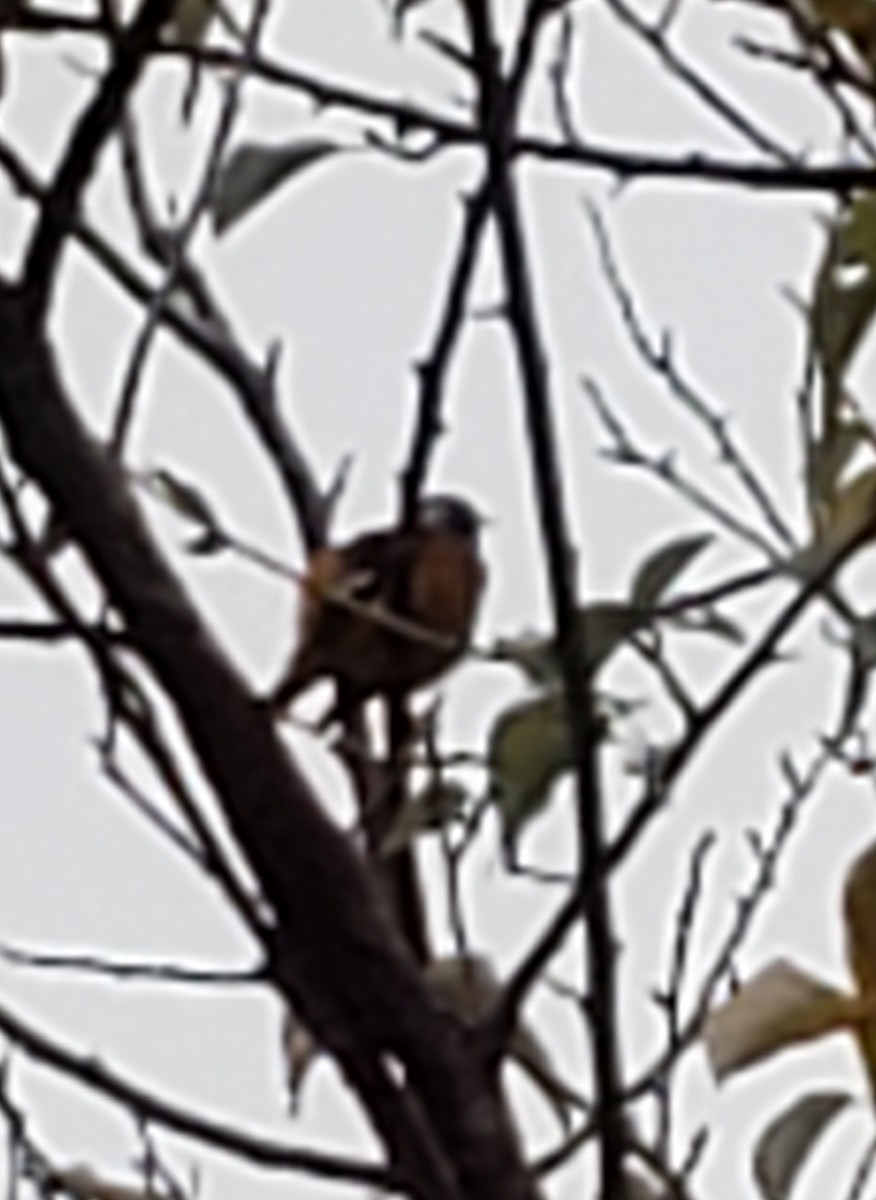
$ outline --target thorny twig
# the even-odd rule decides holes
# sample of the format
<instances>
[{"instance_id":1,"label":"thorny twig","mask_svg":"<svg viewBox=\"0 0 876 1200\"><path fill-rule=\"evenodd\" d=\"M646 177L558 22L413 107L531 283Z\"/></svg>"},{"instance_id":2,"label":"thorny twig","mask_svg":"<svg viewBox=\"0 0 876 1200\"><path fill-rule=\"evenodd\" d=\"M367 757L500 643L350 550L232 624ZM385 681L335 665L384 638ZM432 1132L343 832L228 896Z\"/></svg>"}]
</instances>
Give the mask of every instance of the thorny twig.
<instances>
[{"instance_id":1,"label":"thorny twig","mask_svg":"<svg viewBox=\"0 0 876 1200\"><path fill-rule=\"evenodd\" d=\"M673 1045L664 1046L654 1060L627 1084L623 1096L624 1106L662 1091L662 1082L698 1037L717 990L732 972L736 958L775 883L776 872L793 834L798 827L806 802L813 794L824 772L833 759L823 748L817 754L805 773L800 774L787 754L780 759L781 770L789 786L789 792L781 806L772 832L766 840L749 836L749 843L755 850L755 873L750 883L737 900L735 912L725 935L701 976L696 997L685 1016L678 1015ZM557 1148L538 1160L537 1169L540 1175L548 1175L566 1164L596 1133L598 1124L591 1120L586 1122ZM695 1163L702 1150L702 1138L694 1137L690 1153ZM690 1171L686 1163L680 1174L685 1178Z\"/></svg>"},{"instance_id":2,"label":"thorny twig","mask_svg":"<svg viewBox=\"0 0 876 1200\"><path fill-rule=\"evenodd\" d=\"M167 1128L226 1154L276 1170L302 1171L317 1177L392 1189L398 1182L392 1172L377 1166L330 1153L298 1148L241 1129L237 1118L226 1123L197 1114L190 1106L174 1104L130 1081L89 1054L76 1052L44 1034L8 1008L0 1006L0 1031L30 1057L50 1066L72 1081L113 1103L122 1105L139 1118Z\"/></svg>"},{"instance_id":3,"label":"thorny twig","mask_svg":"<svg viewBox=\"0 0 876 1200\"><path fill-rule=\"evenodd\" d=\"M712 1005L716 991L732 973L737 956L766 900L775 887L776 874L794 832L798 828L804 808L834 758L828 749L820 748L805 771L801 774L788 753L781 756L778 764L789 791L780 806L772 832L766 837L750 833L748 841L754 855L755 869L751 881L736 900L735 911L726 932L701 976L696 996L686 1016L678 1023L674 1048L668 1048L630 1084L626 1097L631 1100L653 1091L655 1080L659 1080L699 1034L702 1024Z\"/></svg>"},{"instance_id":4,"label":"thorny twig","mask_svg":"<svg viewBox=\"0 0 876 1200\"><path fill-rule=\"evenodd\" d=\"M643 45L647 46L657 57L670 75L674 77L711 112L753 146L783 163L793 165L797 163L797 157L780 144L772 134L766 132L745 113L736 101L727 98L705 77L687 63L669 41L664 23L650 24L622 0L608 0L608 7L621 23L633 31Z\"/></svg>"},{"instance_id":5,"label":"thorny twig","mask_svg":"<svg viewBox=\"0 0 876 1200\"><path fill-rule=\"evenodd\" d=\"M654 344L645 329L630 290L622 276L606 226L596 208L588 203L586 210L595 238L602 270L632 344L645 364L663 380L669 393L696 419L716 446L720 462L731 469L741 487L771 530L787 550L794 548L796 541L793 533L753 467L731 434L726 417L717 411L684 377L677 368L668 338L664 337L661 345Z\"/></svg>"},{"instance_id":6,"label":"thorny twig","mask_svg":"<svg viewBox=\"0 0 876 1200\"><path fill-rule=\"evenodd\" d=\"M38 325L45 317L61 256L68 241L70 228L78 213L84 191L92 176L98 156L115 128L128 97L136 84L149 52L155 44L158 31L171 12L172 0L143 0L136 14L115 41L113 61L100 82L95 94L80 116L70 136L61 162L48 189L25 258L23 281L32 320Z\"/></svg>"},{"instance_id":7,"label":"thorny twig","mask_svg":"<svg viewBox=\"0 0 876 1200\"><path fill-rule=\"evenodd\" d=\"M679 470L674 453L650 455L639 449L633 441L597 383L592 378L584 378L582 384L600 421L613 440L613 445L607 455L620 465L641 468L670 488L693 506L699 509L734 536L757 549L774 564L779 561L778 552L773 544L759 529L740 518L734 509L716 500L712 489L702 487L688 478Z\"/></svg>"},{"instance_id":8,"label":"thorny twig","mask_svg":"<svg viewBox=\"0 0 876 1200\"><path fill-rule=\"evenodd\" d=\"M102 752L107 762L113 742L114 727L117 720L126 725L179 806L198 838L196 857L200 866L215 878L242 919L258 934L264 933L261 919L196 803L192 798L142 690L103 634L84 621L51 570L45 556L28 529L14 490L0 470L0 497L14 534L11 556L51 610L75 632L93 662L106 697L109 716L108 731L102 742Z\"/></svg>"},{"instance_id":9,"label":"thorny twig","mask_svg":"<svg viewBox=\"0 0 876 1200\"><path fill-rule=\"evenodd\" d=\"M243 85L248 76L268 10L268 0L255 0L242 52L242 68L228 84L207 154L201 179L189 204L188 210L167 242L166 269L163 281L152 297L140 332L136 340L121 391L111 443L116 453L121 453L133 415L136 396L152 343L159 328L163 311L169 303L183 271L188 248L207 211L239 109ZM129 135L133 136L130 118L127 123Z\"/></svg>"},{"instance_id":10,"label":"thorny twig","mask_svg":"<svg viewBox=\"0 0 876 1200\"><path fill-rule=\"evenodd\" d=\"M417 501L425 480L430 458L441 430L441 409L445 380L465 317L465 308L477 264L483 233L489 213L488 184L484 181L473 196L464 201L465 208L463 228L456 259L446 291L445 303L432 348L428 354L417 366L419 393L416 420L407 462L402 474L402 521L409 524L414 517Z\"/></svg>"},{"instance_id":11,"label":"thorny twig","mask_svg":"<svg viewBox=\"0 0 876 1200\"><path fill-rule=\"evenodd\" d=\"M827 61L821 61L810 46L803 52L796 51L789 52L778 47L762 45L753 39L741 35L733 39L735 45L751 58L779 65L798 72L803 71L809 72L817 82L826 101L835 111L844 138L871 161L876 157L876 144L866 124L866 118L861 118L838 85L853 83L844 63L841 76L837 73L839 58L822 29L817 49L831 51ZM790 14L797 6L788 4L786 11Z\"/></svg>"},{"instance_id":12,"label":"thorny twig","mask_svg":"<svg viewBox=\"0 0 876 1200\"><path fill-rule=\"evenodd\" d=\"M508 151L516 114L508 109L508 91L496 61L495 40L487 7L474 6L467 11L472 48L480 76L478 113L493 191L491 196L511 339L518 365L536 508L538 513L568 720L576 799L577 865L577 896L585 934L595 1084L600 1118L600 1185L604 1194L624 1200L626 1190L623 1172L623 1120L617 1104L621 1075L612 905L607 882L601 870L605 817L598 769L595 713L582 666L587 659L580 623L577 619L572 553L562 472L559 463L552 394L518 188ZM517 1014L508 1006L500 1005L487 1028L504 1045L511 1026L502 1027L502 1020Z\"/></svg>"},{"instance_id":13,"label":"thorny twig","mask_svg":"<svg viewBox=\"0 0 876 1200\"><path fill-rule=\"evenodd\" d=\"M656 997L666 1022L667 1064L665 1071L654 1077L654 1089L658 1106L657 1129L655 1140L657 1153L664 1160L671 1154L673 1106L672 1075L680 1042L682 990L686 981L694 926L703 894L706 860L716 842L714 831L706 831L697 841L690 856L688 875L678 913L674 923L674 934L669 972L666 985Z\"/></svg>"}]
</instances>

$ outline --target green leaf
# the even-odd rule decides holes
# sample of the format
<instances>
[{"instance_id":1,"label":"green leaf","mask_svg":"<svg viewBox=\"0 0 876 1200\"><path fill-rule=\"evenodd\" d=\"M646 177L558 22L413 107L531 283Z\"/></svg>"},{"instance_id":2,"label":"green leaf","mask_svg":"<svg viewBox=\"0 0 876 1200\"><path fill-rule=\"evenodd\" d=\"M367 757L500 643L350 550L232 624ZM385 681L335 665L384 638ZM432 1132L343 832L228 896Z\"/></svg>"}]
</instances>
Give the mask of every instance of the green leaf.
<instances>
[{"instance_id":1,"label":"green leaf","mask_svg":"<svg viewBox=\"0 0 876 1200\"><path fill-rule=\"evenodd\" d=\"M423 833L437 830L445 826L462 811L468 798L468 791L456 781L439 779L430 782L404 805L389 828L380 848L381 855L389 856L403 849L416 837Z\"/></svg>"},{"instance_id":2,"label":"green leaf","mask_svg":"<svg viewBox=\"0 0 876 1200\"><path fill-rule=\"evenodd\" d=\"M593 603L583 607L578 614L585 647L585 661L588 674L595 674L624 642L650 622L648 616L624 603L607 601Z\"/></svg>"},{"instance_id":3,"label":"green leaf","mask_svg":"<svg viewBox=\"0 0 876 1200\"><path fill-rule=\"evenodd\" d=\"M203 43L210 24L216 16L219 5L215 0L177 0L168 19L167 27L178 42L187 46L196 46Z\"/></svg>"},{"instance_id":4,"label":"green leaf","mask_svg":"<svg viewBox=\"0 0 876 1200\"><path fill-rule=\"evenodd\" d=\"M812 540L788 560L788 568L803 579L811 579L834 561L852 546L859 548L876 537L876 465L869 465L839 486L831 498L831 504L818 513Z\"/></svg>"},{"instance_id":5,"label":"green leaf","mask_svg":"<svg viewBox=\"0 0 876 1200\"><path fill-rule=\"evenodd\" d=\"M623 1170L626 1200L669 1200L673 1193L657 1182L647 1177L638 1170L626 1166Z\"/></svg>"},{"instance_id":6,"label":"green leaf","mask_svg":"<svg viewBox=\"0 0 876 1200\"><path fill-rule=\"evenodd\" d=\"M830 437L822 439L814 446L810 485L810 504L823 506L828 509L832 506L841 478L857 452L866 445L872 445L872 433L865 421L859 417L839 421L832 431Z\"/></svg>"},{"instance_id":7,"label":"green leaf","mask_svg":"<svg viewBox=\"0 0 876 1200\"><path fill-rule=\"evenodd\" d=\"M871 611L858 617L853 624L851 645L863 669L869 672L876 669L876 612Z\"/></svg>"},{"instance_id":8,"label":"green leaf","mask_svg":"<svg viewBox=\"0 0 876 1200\"><path fill-rule=\"evenodd\" d=\"M210 205L214 229L219 236L281 185L310 167L341 150L337 143L321 139L302 139L282 144L247 144L237 147L229 156L220 171Z\"/></svg>"},{"instance_id":9,"label":"green leaf","mask_svg":"<svg viewBox=\"0 0 876 1200\"><path fill-rule=\"evenodd\" d=\"M550 798L552 785L573 765L564 698L554 691L516 704L504 710L494 724L489 737L487 756L491 782L490 795L499 810L503 827L503 842L509 857L513 858L517 838L522 827L544 808Z\"/></svg>"},{"instance_id":10,"label":"green leaf","mask_svg":"<svg viewBox=\"0 0 876 1200\"><path fill-rule=\"evenodd\" d=\"M609 601L597 601L578 610L585 647L585 667L589 677L601 668L624 641L648 623L648 614L625 603ZM514 639L501 639L493 650L497 659L514 663L530 681L540 685L556 683L559 679L559 667L553 640L539 635L527 634Z\"/></svg>"},{"instance_id":11,"label":"green leaf","mask_svg":"<svg viewBox=\"0 0 876 1200\"><path fill-rule=\"evenodd\" d=\"M810 1093L799 1097L770 1121L756 1142L753 1165L756 1181L765 1200L789 1200L800 1171L820 1138L839 1113L852 1102L853 1097L844 1091L824 1091Z\"/></svg>"},{"instance_id":12,"label":"green leaf","mask_svg":"<svg viewBox=\"0 0 876 1200\"><path fill-rule=\"evenodd\" d=\"M558 667L552 641L539 634L528 632L513 638L499 638L492 648L492 657L498 661L507 662L519 668L529 681L539 686L556 684L558 677Z\"/></svg>"},{"instance_id":13,"label":"green leaf","mask_svg":"<svg viewBox=\"0 0 876 1200\"><path fill-rule=\"evenodd\" d=\"M695 534L676 539L650 554L637 570L631 586L630 599L633 607L650 610L662 599L666 591L687 566L713 539L711 534Z\"/></svg>"}]
</instances>

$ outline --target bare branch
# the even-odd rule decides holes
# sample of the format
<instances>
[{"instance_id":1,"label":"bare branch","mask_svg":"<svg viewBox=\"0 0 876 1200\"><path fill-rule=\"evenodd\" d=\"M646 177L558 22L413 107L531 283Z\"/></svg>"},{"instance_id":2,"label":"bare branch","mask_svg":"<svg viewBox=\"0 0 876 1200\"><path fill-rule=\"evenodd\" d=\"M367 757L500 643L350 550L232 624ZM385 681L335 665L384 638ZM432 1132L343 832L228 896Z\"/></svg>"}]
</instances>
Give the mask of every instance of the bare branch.
<instances>
[{"instance_id":1,"label":"bare branch","mask_svg":"<svg viewBox=\"0 0 876 1200\"><path fill-rule=\"evenodd\" d=\"M425 478L433 449L442 429L440 416L445 379L465 316L465 308L489 211L487 183L483 183L473 197L465 199L465 221L457 255L448 286L443 310L432 348L427 357L418 364L417 371L420 387L416 421L407 462L401 477L403 520L407 522L412 519Z\"/></svg>"},{"instance_id":2,"label":"bare branch","mask_svg":"<svg viewBox=\"0 0 876 1200\"><path fill-rule=\"evenodd\" d=\"M602 268L632 344L644 362L665 384L669 392L704 428L716 447L720 462L730 468L742 489L773 533L788 550L797 545L794 535L755 469L731 433L726 416L718 412L710 402L683 377L675 362L669 337L663 337L660 345L655 344L645 330L632 294L622 276L606 226L596 208L588 204L586 209L595 237Z\"/></svg>"},{"instance_id":3,"label":"bare branch","mask_svg":"<svg viewBox=\"0 0 876 1200\"><path fill-rule=\"evenodd\" d=\"M626 1191L623 1173L623 1131L620 1111L616 1108L620 1074L615 983L615 949L609 894L601 868L604 839L603 816L597 761L598 727L584 669L586 654L577 608L574 566L555 431L546 360L536 309L516 183L510 168L515 111L509 109L507 89L499 71L487 6L474 5L467 10L472 48L479 72L479 114L490 173L491 203L497 230L512 341L519 369L534 488L549 583L559 661L568 717L576 789L578 828L578 884L576 892L586 929L592 1043L597 1084L597 1105L601 1121L600 1161L602 1194L624 1200ZM500 1008L500 1015L507 1017L510 1008Z\"/></svg>"},{"instance_id":4,"label":"bare branch","mask_svg":"<svg viewBox=\"0 0 876 1200\"><path fill-rule=\"evenodd\" d=\"M6 1007L0 1006L0 1031L28 1055L60 1072L69 1079L131 1110L139 1119L162 1125L224 1153L273 1169L301 1171L319 1177L392 1188L399 1186L398 1178L382 1168L331 1154L292 1147L240 1130L238 1117L225 1123L197 1115L189 1106L178 1106L128 1080L90 1055L73 1051L47 1036Z\"/></svg>"},{"instance_id":5,"label":"bare branch","mask_svg":"<svg viewBox=\"0 0 876 1200\"><path fill-rule=\"evenodd\" d=\"M650 25L622 0L608 0L608 7L621 22L633 31L642 43L652 50L670 74L680 82L712 113L756 148L790 166L797 164L797 158L778 142L771 133L766 132L746 114L738 103L726 97L706 78L687 63L672 46L667 36L665 20Z\"/></svg>"},{"instance_id":6,"label":"bare branch","mask_svg":"<svg viewBox=\"0 0 876 1200\"><path fill-rule=\"evenodd\" d=\"M31 241L24 270L24 280L33 319L39 323L45 314L60 255L80 206L83 192L91 177L100 152L117 125L128 96L136 84L150 48L154 45L158 31L172 10L173 0L144 0L137 14L120 35L114 47L114 61L101 82L95 96L82 115L71 137L63 159L45 199L40 218Z\"/></svg>"},{"instance_id":7,"label":"bare branch","mask_svg":"<svg viewBox=\"0 0 876 1200\"><path fill-rule=\"evenodd\" d=\"M30 969L78 973L114 981L144 981L188 985L243 985L264 984L264 970L258 967L242 970L230 970L189 967L174 963L110 959L96 954L65 954L35 951L0 943L0 958L12 965Z\"/></svg>"}]
</instances>

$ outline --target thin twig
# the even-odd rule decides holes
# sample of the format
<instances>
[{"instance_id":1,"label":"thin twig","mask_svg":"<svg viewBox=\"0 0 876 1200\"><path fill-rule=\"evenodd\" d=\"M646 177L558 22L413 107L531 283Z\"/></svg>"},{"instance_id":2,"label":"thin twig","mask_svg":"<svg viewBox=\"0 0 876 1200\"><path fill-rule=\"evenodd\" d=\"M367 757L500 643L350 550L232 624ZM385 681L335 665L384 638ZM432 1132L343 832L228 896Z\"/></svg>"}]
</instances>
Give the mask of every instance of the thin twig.
<instances>
[{"instance_id":1,"label":"thin twig","mask_svg":"<svg viewBox=\"0 0 876 1200\"><path fill-rule=\"evenodd\" d=\"M491 200L497 231L512 340L518 363L537 509L540 523L569 725L575 783L579 864L576 895L586 928L591 1042L594 1056L598 1109L601 1117L600 1170L602 1194L624 1200L622 1114L616 1106L620 1075L614 940L610 899L600 868L604 838L602 802L597 765L597 726L585 673L586 651L577 614L576 590L545 354L536 309L516 183L509 165L514 114L507 111L507 94L497 66L493 35L486 6L475 5L467 11L472 47L479 74L479 116L487 153L492 187ZM508 1016L510 1010L500 1008L500 1015Z\"/></svg>"},{"instance_id":2,"label":"thin twig","mask_svg":"<svg viewBox=\"0 0 876 1200\"><path fill-rule=\"evenodd\" d=\"M608 0L608 9L656 55L670 76L674 77L711 112L753 146L785 164L792 165L798 161L772 134L766 132L743 112L738 103L727 98L706 78L687 63L669 42L663 22L651 26L622 0Z\"/></svg>"},{"instance_id":3,"label":"thin twig","mask_svg":"<svg viewBox=\"0 0 876 1200\"><path fill-rule=\"evenodd\" d=\"M774 564L779 557L776 547L758 528L741 518L735 509L715 499L713 489L701 486L686 476L679 468L673 453L667 453L650 455L641 450L632 440L597 382L591 378L583 378L582 385L600 421L615 443L606 455L621 466L642 469L713 520L734 536L760 551Z\"/></svg>"},{"instance_id":4,"label":"thin twig","mask_svg":"<svg viewBox=\"0 0 876 1200\"><path fill-rule=\"evenodd\" d=\"M415 426L406 465L401 475L403 524L413 520L432 452L442 428L440 417L445 380L465 317L465 305L471 288L489 208L487 183L483 182L472 197L465 199L465 217L456 258L446 292L443 310L430 352L418 365L419 394Z\"/></svg>"},{"instance_id":5,"label":"thin twig","mask_svg":"<svg viewBox=\"0 0 876 1200\"><path fill-rule=\"evenodd\" d=\"M674 933L668 979L658 998L666 1023L667 1058L665 1070L654 1076L654 1088L658 1103L657 1128L655 1139L657 1154L662 1159L668 1158L672 1145L673 1123L673 1101L672 1078L673 1069L678 1060L677 1052L681 1041L681 1011L682 991L685 983L695 922L703 896L704 874L707 857L716 843L716 836L713 831L708 831L699 837L690 856L688 874L679 910L674 923Z\"/></svg>"},{"instance_id":6,"label":"thin twig","mask_svg":"<svg viewBox=\"0 0 876 1200\"><path fill-rule=\"evenodd\" d=\"M338 1155L306 1149L299 1149L241 1130L237 1119L223 1122L195 1114L193 1106L179 1106L127 1079L89 1054L78 1053L49 1037L5 1006L0 1006L0 1031L25 1053L59 1072L68 1079L130 1110L139 1117L173 1130L222 1152L267 1168L300 1171L318 1177L395 1190L400 1184L392 1171Z\"/></svg>"},{"instance_id":7,"label":"thin twig","mask_svg":"<svg viewBox=\"0 0 876 1200\"><path fill-rule=\"evenodd\" d=\"M46 195L39 220L28 247L23 274L24 284L33 321L41 323L44 318L59 260L81 203L83 191L91 179L98 156L115 128L128 97L136 84L150 49L155 43L158 31L172 10L173 0L143 0L138 12L116 40L114 58L95 95L76 124L53 182Z\"/></svg>"},{"instance_id":8,"label":"thin twig","mask_svg":"<svg viewBox=\"0 0 876 1200\"><path fill-rule=\"evenodd\" d=\"M844 1200L863 1200L866 1188L876 1165L876 1138L871 1138L859 1161L846 1196Z\"/></svg>"},{"instance_id":9,"label":"thin twig","mask_svg":"<svg viewBox=\"0 0 876 1200\"><path fill-rule=\"evenodd\" d=\"M136 396L152 343L160 326L162 314L177 286L184 266L188 248L204 217L215 188L225 153L239 109L243 85L248 76L251 62L256 53L268 6L268 0L255 0L242 51L242 68L228 83L207 154L201 178L188 207L168 243L169 250L164 279L153 295L142 326L135 343L122 387L111 440L112 450L121 455L133 415Z\"/></svg>"},{"instance_id":10,"label":"thin twig","mask_svg":"<svg viewBox=\"0 0 876 1200\"><path fill-rule=\"evenodd\" d=\"M0 959L14 966L31 969L79 973L114 981L144 981L188 985L251 985L263 982L265 973L259 967L242 970L211 969L182 966L175 963L109 959L101 955L55 953L29 950L0 942Z\"/></svg>"},{"instance_id":11,"label":"thin twig","mask_svg":"<svg viewBox=\"0 0 876 1200\"><path fill-rule=\"evenodd\" d=\"M668 338L664 337L659 345L651 339L645 329L632 293L623 276L605 223L594 205L586 203L585 208L593 231L603 272L633 345L646 365L664 381L670 394L684 406L704 428L715 444L720 462L732 470L738 482L774 534L788 551L797 545L794 535L758 474L731 434L726 417L714 409L708 400L682 376L675 363Z\"/></svg>"}]
</instances>

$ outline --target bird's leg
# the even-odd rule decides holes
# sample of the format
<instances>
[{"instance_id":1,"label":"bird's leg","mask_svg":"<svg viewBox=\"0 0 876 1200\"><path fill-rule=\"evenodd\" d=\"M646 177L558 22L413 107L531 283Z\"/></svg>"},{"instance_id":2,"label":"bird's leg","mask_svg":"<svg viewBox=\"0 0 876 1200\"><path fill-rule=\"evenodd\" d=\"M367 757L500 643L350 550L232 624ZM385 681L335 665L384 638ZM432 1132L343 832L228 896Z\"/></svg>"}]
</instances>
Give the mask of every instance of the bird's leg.
<instances>
[{"instance_id":1,"label":"bird's leg","mask_svg":"<svg viewBox=\"0 0 876 1200\"><path fill-rule=\"evenodd\" d=\"M386 786L381 797L380 811L374 815L375 831L379 831L377 844L382 846L400 811L408 801L408 758L415 727L410 715L407 695L401 691L385 696L387 744ZM404 846L390 856L382 855L381 875L396 918L413 953L420 962L428 962L430 955L422 891L416 868L416 862L410 846Z\"/></svg>"},{"instance_id":2,"label":"bird's leg","mask_svg":"<svg viewBox=\"0 0 876 1200\"><path fill-rule=\"evenodd\" d=\"M340 678L334 680L335 697L320 717L316 720L316 727L320 732L324 732L337 723L345 726L367 699L359 690Z\"/></svg>"}]
</instances>

